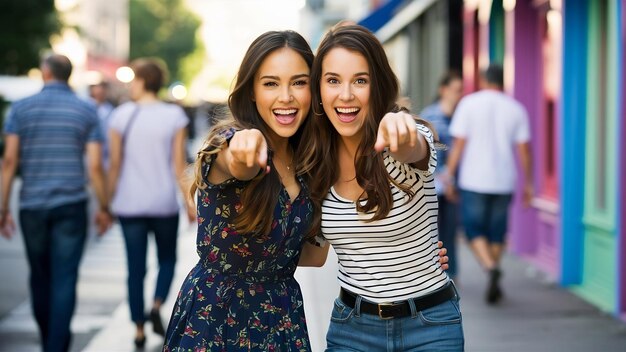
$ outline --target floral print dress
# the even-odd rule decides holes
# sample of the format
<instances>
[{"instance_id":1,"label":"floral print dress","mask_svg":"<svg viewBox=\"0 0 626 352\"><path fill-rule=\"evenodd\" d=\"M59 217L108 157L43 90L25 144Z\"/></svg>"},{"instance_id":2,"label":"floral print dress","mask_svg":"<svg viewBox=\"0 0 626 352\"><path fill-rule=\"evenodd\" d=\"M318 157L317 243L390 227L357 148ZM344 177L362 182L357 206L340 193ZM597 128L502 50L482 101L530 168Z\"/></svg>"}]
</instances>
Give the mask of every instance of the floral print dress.
<instances>
[{"instance_id":1,"label":"floral print dress","mask_svg":"<svg viewBox=\"0 0 626 352\"><path fill-rule=\"evenodd\" d=\"M247 182L231 179L219 185L208 184L207 179L210 161L202 167L207 188L198 191L198 217L197 250L200 260L187 276L178 295L166 335L163 352L192 351L310 351L301 290L294 276L312 211L312 207L304 184L300 178L301 192L292 203L287 192L283 187L275 209L271 232L264 237L238 233L233 227L234 219L240 206L240 195Z\"/></svg>"}]
</instances>

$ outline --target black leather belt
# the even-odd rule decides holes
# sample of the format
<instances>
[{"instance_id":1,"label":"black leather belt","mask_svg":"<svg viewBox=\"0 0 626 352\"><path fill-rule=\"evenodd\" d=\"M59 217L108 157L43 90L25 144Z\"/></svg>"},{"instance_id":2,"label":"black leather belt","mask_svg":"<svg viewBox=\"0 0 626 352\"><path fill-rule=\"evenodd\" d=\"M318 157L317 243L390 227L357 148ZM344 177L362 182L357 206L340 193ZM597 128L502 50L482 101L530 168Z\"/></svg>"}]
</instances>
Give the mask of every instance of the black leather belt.
<instances>
[{"instance_id":1,"label":"black leather belt","mask_svg":"<svg viewBox=\"0 0 626 352\"><path fill-rule=\"evenodd\" d=\"M360 312L378 316L382 319L390 319L411 316L411 310L408 300L394 303L383 303L377 304L361 300L360 307ZM455 297L456 293L452 283L448 283L444 288L424 296L412 299L416 308L417 312L435 306ZM342 288L341 287L339 297L343 303L352 308L356 307L355 306L357 295Z\"/></svg>"}]
</instances>

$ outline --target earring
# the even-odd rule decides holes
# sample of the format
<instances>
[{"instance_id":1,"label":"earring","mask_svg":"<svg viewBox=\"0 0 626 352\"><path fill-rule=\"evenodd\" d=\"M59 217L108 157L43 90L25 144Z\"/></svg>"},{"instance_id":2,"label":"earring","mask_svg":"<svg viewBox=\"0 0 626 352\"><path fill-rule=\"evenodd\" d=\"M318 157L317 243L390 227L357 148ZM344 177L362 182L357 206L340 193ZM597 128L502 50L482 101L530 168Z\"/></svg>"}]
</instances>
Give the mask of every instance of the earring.
<instances>
[{"instance_id":1,"label":"earring","mask_svg":"<svg viewBox=\"0 0 626 352\"><path fill-rule=\"evenodd\" d=\"M319 101L319 105L322 105L324 103L320 102Z\"/></svg>"}]
</instances>

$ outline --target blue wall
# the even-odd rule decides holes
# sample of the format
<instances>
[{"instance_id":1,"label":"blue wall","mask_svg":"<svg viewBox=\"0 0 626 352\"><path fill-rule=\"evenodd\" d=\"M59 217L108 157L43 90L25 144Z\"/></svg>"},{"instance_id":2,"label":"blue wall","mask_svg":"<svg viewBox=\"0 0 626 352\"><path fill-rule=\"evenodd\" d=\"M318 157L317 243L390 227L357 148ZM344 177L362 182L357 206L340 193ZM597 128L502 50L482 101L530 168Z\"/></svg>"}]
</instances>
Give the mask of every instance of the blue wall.
<instances>
[{"instance_id":1,"label":"blue wall","mask_svg":"<svg viewBox=\"0 0 626 352\"><path fill-rule=\"evenodd\" d=\"M583 193L584 188L586 87L586 73L588 14L588 0L569 0L563 2L563 52L567 53L563 59L563 79L562 83L563 91L561 123L562 128L561 149L561 171L560 175L562 212L561 216L562 246L561 266L562 270L561 285L570 285L580 283L582 279L583 241L583 226L582 222L584 198Z\"/></svg>"}]
</instances>

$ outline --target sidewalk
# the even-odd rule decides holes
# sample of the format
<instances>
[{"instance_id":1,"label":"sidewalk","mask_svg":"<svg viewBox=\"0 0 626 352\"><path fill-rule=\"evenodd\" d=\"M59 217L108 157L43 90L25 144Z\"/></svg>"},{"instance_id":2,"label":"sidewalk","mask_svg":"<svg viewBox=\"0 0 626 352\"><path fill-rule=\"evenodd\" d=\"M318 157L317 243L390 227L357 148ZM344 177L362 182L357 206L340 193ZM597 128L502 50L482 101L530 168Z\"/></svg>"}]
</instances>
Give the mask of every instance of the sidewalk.
<instances>
[{"instance_id":1,"label":"sidewalk","mask_svg":"<svg viewBox=\"0 0 626 352\"><path fill-rule=\"evenodd\" d=\"M482 298L486 280L464 243L460 243L460 260L461 268L458 285L460 291L466 341L466 351L478 352L579 351L624 351L626 344L626 324L601 312L567 291L550 282L526 263L512 256L506 256L503 266L505 299L496 307L488 306ZM90 241L82 263L79 290L79 304L73 323L74 339L71 351L112 352L133 351L133 325L130 321L126 300L125 267L124 250L119 228L115 228L105 238ZM332 252L327 265L321 269L307 268L298 270L297 277L304 291L307 317L314 352L322 351L325 345L324 337L333 300L338 290L335 274L336 258ZM27 299L23 301L0 320L0 351L22 352L39 351L37 334ZM197 261L194 229L186 228L179 236L179 261L170 297L162 311L163 319L167 319L177 291L188 271ZM150 324L147 324L148 339L145 351L160 351L162 337L152 334ZM146 280L146 295L152 294L153 280ZM152 255L148 277L153 279L155 263ZM0 299L4 303L7 289L3 284Z\"/></svg>"}]
</instances>

